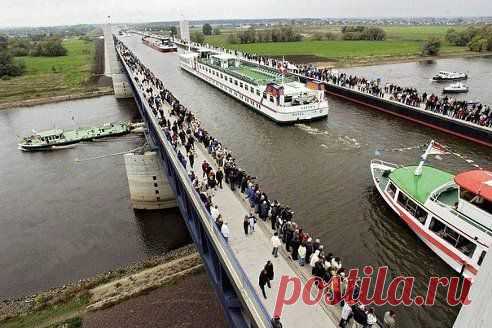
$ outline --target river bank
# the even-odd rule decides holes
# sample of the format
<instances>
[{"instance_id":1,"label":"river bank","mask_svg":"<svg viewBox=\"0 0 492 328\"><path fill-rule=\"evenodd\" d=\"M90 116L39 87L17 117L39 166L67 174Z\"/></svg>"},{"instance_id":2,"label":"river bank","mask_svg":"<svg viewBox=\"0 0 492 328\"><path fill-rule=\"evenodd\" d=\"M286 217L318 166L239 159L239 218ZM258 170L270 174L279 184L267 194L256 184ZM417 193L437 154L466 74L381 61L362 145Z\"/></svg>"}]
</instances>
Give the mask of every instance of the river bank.
<instances>
[{"instance_id":1,"label":"river bank","mask_svg":"<svg viewBox=\"0 0 492 328\"><path fill-rule=\"evenodd\" d=\"M306 56L302 55L298 56L285 56L285 59L295 64L312 64L320 68L353 68L369 66L377 66L391 64L397 64L412 63L425 62L446 59L475 58L480 57L487 57L492 56L492 52L483 52L479 53L467 53L445 54L437 56L426 56L424 57L419 55L411 56L405 56L401 57L397 56L369 57L359 57L336 60L328 60L324 58L315 56ZM273 56L279 59L283 57Z\"/></svg>"},{"instance_id":2,"label":"river bank","mask_svg":"<svg viewBox=\"0 0 492 328\"><path fill-rule=\"evenodd\" d=\"M14 101L10 102L0 103L0 110L9 109L19 107L29 107L46 104L53 103L57 103L67 101L98 97L106 95L110 95L114 94L114 89L110 86L106 87L100 88L94 91L89 91L76 93L65 95L54 96L37 98L33 99L29 99Z\"/></svg>"},{"instance_id":3,"label":"river bank","mask_svg":"<svg viewBox=\"0 0 492 328\"><path fill-rule=\"evenodd\" d=\"M161 256L157 256L84 279L73 282L38 293L20 298L7 300L3 300L0 304L0 327L28 327L35 322L37 327L49 327L57 323L73 320L80 317L83 322L84 315L89 312L105 309L163 286L174 285L187 276L203 273L203 269L199 255L193 245L188 245L169 252Z\"/></svg>"}]
</instances>

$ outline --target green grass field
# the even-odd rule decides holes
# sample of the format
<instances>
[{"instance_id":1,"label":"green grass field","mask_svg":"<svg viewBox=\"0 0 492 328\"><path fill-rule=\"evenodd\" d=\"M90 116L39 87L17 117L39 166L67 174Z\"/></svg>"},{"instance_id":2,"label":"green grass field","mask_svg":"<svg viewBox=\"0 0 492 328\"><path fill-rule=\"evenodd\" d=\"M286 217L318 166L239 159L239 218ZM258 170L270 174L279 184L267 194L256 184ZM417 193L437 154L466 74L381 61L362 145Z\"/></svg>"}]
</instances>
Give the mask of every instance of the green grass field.
<instances>
[{"instance_id":1,"label":"green grass field","mask_svg":"<svg viewBox=\"0 0 492 328\"><path fill-rule=\"evenodd\" d=\"M15 59L25 62L26 68L25 75L7 80L0 80L0 102L8 102L24 99L57 95L80 91L86 89L86 83L92 75L92 67L95 61L95 46L94 42L85 41L75 38L62 41L63 45L68 51L67 56L53 57L24 57Z\"/></svg>"},{"instance_id":2,"label":"green grass field","mask_svg":"<svg viewBox=\"0 0 492 328\"><path fill-rule=\"evenodd\" d=\"M394 59L416 58L420 55L422 41L433 35L443 39L449 27L439 26L390 26L384 27L388 38L384 41L346 41L342 40L328 41L317 41L309 40L309 36L315 32L340 32L340 27L328 26L330 27L313 27L303 28L301 32L305 35L304 41L298 42L261 43L249 44L230 44L226 42L227 35L232 30L225 30L222 35L207 36L206 42L217 46L236 49L261 55L276 56L285 56L289 59L301 61L333 61L341 63L375 62ZM458 55L468 53L467 47L452 46L443 42L441 49L441 55Z\"/></svg>"}]
</instances>

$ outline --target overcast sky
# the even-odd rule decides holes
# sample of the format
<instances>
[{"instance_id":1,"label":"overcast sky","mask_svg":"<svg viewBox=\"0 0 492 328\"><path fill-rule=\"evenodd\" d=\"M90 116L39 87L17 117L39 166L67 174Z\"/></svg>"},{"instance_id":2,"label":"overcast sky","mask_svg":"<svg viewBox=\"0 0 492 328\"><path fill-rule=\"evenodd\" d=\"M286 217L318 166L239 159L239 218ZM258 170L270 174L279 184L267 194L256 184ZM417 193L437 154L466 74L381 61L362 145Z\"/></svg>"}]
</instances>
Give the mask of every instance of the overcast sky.
<instances>
[{"instance_id":1,"label":"overcast sky","mask_svg":"<svg viewBox=\"0 0 492 328\"><path fill-rule=\"evenodd\" d=\"M0 0L0 26L41 26L92 23L104 23L108 15L112 16L114 22L138 22L178 20L182 14L189 20L198 19L262 18L294 17L380 17L395 16L399 17L442 16L492 16L492 0L240 0L103 0Z\"/></svg>"}]
</instances>

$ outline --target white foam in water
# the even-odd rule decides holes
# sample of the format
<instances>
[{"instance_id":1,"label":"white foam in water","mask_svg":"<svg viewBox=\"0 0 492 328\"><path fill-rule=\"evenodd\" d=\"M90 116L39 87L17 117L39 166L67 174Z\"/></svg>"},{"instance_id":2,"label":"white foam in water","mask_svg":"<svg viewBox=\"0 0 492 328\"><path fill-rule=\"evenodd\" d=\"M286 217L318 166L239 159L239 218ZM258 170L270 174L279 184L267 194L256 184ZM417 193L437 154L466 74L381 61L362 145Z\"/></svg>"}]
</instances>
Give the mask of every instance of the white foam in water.
<instances>
[{"instance_id":1,"label":"white foam in water","mask_svg":"<svg viewBox=\"0 0 492 328\"><path fill-rule=\"evenodd\" d=\"M295 124L295 126L306 132L311 135L324 135L331 136L331 135L328 130L323 130L306 125L301 123L302 124ZM339 141L337 142L346 146L350 146L350 148L360 148L360 145L357 139L349 137L350 136L338 136L336 140ZM325 144L324 144L319 145L323 148L328 149L329 147Z\"/></svg>"}]
</instances>

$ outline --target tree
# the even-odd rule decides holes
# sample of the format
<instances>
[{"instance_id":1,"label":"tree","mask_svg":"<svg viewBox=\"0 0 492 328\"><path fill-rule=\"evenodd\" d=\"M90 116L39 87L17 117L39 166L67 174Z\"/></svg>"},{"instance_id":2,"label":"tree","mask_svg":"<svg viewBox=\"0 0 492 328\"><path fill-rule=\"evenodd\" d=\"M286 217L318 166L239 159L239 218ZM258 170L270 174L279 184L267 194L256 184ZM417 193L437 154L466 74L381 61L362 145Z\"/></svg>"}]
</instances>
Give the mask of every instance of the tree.
<instances>
[{"instance_id":1,"label":"tree","mask_svg":"<svg viewBox=\"0 0 492 328\"><path fill-rule=\"evenodd\" d=\"M487 51L488 49L488 44L489 46L487 39L483 38L479 35L476 35L472 40L468 45L468 46L471 51L478 52Z\"/></svg>"},{"instance_id":2,"label":"tree","mask_svg":"<svg viewBox=\"0 0 492 328\"><path fill-rule=\"evenodd\" d=\"M4 48L4 50L0 49L0 78L2 78L6 76L21 76L25 69L25 66L23 62L14 62L14 60L11 54Z\"/></svg>"},{"instance_id":3,"label":"tree","mask_svg":"<svg viewBox=\"0 0 492 328\"><path fill-rule=\"evenodd\" d=\"M441 41L439 38L435 37L430 37L429 39L423 42L422 47L422 55L425 56L435 56L439 54L441 46Z\"/></svg>"},{"instance_id":4,"label":"tree","mask_svg":"<svg viewBox=\"0 0 492 328\"><path fill-rule=\"evenodd\" d=\"M206 35L212 35L212 26L209 24L207 23L203 25L202 30L203 34Z\"/></svg>"},{"instance_id":5,"label":"tree","mask_svg":"<svg viewBox=\"0 0 492 328\"><path fill-rule=\"evenodd\" d=\"M169 30L171 35L172 37L173 35L173 37L177 35L177 30L176 26L171 26Z\"/></svg>"},{"instance_id":6,"label":"tree","mask_svg":"<svg viewBox=\"0 0 492 328\"><path fill-rule=\"evenodd\" d=\"M205 38L203 33L202 33L198 31L195 31L191 33L190 37L192 42L199 43L201 44L204 43Z\"/></svg>"}]
</instances>

